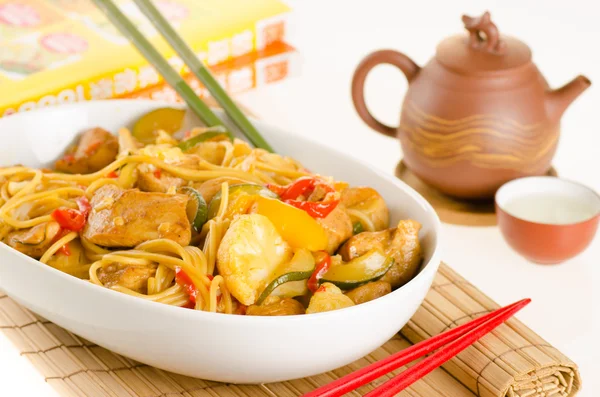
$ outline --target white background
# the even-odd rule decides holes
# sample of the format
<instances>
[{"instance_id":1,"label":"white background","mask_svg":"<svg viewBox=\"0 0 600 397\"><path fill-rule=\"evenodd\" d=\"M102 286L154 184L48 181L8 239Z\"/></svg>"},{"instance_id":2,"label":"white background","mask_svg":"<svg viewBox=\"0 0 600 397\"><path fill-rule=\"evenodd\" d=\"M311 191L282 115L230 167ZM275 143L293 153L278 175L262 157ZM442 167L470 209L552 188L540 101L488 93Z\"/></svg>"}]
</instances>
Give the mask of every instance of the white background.
<instances>
[{"instance_id":1,"label":"white background","mask_svg":"<svg viewBox=\"0 0 600 397\"><path fill-rule=\"evenodd\" d=\"M585 74L594 84L567 112L563 119L561 140L554 164L561 176L582 182L600 191L600 7L597 0L544 1L524 0L483 1L479 0L439 1L365 0L288 0L294 9L295 30L289 36L304 58L301 77L243 95L239 99L263 118L299 134L310 135L329 145L364 159L385 172L392 173L401 155L398 142L372 132L355 114L349 95L353 70L362 57L372 51L383 48L392 48L405 52L422 66L434 53L436 44L447 35L460 32L462 28L460 17L462 13L476 15L489 9L500 31L520 38L532 47L535 61L553 88L560 86L579 74ZM443 225L443 259L499 303L506 304L524 297L531 297L534 302L519 315L523 321L580 365L584 386L581 397L597 397L600 384L598 374L600 323L600 234L583 255L559 266L538 266L523 260L505 245L496 227L474 228ZM0 334L0 396L55 396L54 392L24 358L20 356L4 336ZM400 103L407 86L402 75L391 67L382 66L374 71L368 81L367 100L376 115L389 124L397 123Z\"/></svg>"}]
</instances>

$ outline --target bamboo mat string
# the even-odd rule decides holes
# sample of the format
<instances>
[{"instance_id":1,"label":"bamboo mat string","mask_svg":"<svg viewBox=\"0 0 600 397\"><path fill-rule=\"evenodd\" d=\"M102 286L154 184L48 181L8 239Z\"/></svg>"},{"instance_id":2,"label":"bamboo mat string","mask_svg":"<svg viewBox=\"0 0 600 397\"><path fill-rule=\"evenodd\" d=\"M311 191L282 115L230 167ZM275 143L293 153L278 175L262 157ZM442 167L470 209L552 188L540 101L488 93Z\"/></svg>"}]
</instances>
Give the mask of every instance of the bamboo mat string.
<instances>
[{"instance_id":1,"label":"bamboo mat string","mask_svg":"<svg viewBox=\"0 0 600 397\"><path fill-rule=\"evenodd\" d=\"M296 397L403 349L414 343L486 313L499 306L443 263L431 289L421 307L401 332L374 352L346 366L316 376L283 382L257 385L234 385L202 380L168 372L144 365L109 351L69 332L21 307L8 297L0 293L0 330L33 365L44 379L62 396L103 397ZM577 366L561 353L520 322L513 319L444 365L398 395L405 397L572 397L580 389L580 381ZM405 368L401 368L347 395L356 397L362 396Z\"/></svg>"},{"instance_id":2,"label":"bamboo mat string","mask_svg":"<svg viewBox=\"0 0 600 397\"><path fill-rule=\"evenodd\" d=\"M445 370L459 380L478 396L492 397L503 396L525 397L574 396L580 388L580 377L576 365L559 351L517 320L513 319L495 330L444 365ZM495 309L499 306L447 266L442 266L431 290L421 307L405 328L401 332L406 338L415 343Z\"/></svg>"}]
</instances>

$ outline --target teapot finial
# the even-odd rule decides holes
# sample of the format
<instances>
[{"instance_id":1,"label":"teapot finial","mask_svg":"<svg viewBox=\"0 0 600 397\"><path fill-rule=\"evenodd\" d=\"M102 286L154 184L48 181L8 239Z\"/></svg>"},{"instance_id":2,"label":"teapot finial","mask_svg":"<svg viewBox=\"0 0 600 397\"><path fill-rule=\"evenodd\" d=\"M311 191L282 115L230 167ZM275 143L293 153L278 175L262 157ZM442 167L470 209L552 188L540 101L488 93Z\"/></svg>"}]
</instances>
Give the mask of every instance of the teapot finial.
<instances>
[{"instance_id":1,"label":"teapot finial","mask_svg":"<svg viewBox=\"0 0 600 397\"><path fill-rule=\"evenodd\" d=\"M470 34L469 43L470 47L477 50L482 50L496 54L502 54L505 50L505 43L501 40L498 28L491 20L491 16L488 10L481 17L472 17L465 15L462 16L462 20L466 29L468 30Z\"/></svg>"}]
</instances>

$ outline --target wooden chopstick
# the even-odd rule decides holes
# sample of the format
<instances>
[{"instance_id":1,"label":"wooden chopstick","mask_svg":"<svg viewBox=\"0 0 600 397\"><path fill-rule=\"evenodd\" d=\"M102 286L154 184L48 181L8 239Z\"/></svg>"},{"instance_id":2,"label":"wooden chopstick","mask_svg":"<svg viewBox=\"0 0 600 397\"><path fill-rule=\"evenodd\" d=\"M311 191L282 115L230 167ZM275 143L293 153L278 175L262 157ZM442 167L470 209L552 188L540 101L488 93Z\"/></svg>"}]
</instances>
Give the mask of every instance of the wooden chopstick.
<instances>
[{"instance_id":1,"label":"wooden chopstick","mask_svg":"<svg viewBox=\"0 0 600 397\"><path fill-rule=\"evenodd\" d=\"M374 396L392 396L441 365L513 315L532 301L529 299L525 299L494 311L455 328L449 330L412 346L386 358L354 372L304 395L304 397L334 397L341 396L390 372L445 345L447 347L418 364L403 372L383 385L384 389L377 388L367 395ZM457 342L461 343L458 345L452 345ZM439 356L440 352L445 354Z\"/></svg>"},{"instance_id":2,"label":"wooden chopstick","mask_svg":"<svg viewBox=\"0 0 600 397\"><path fill-rule=\"evenodd\" d=\"M199 117L202 122L211 127L224 124L212 111L195 93L192 89L168 62L121 11L112 0L92 0L95 4L108 18L115 27L129 40L164 79L181 97L192 111ZM247 125L236 123L242 132L254 146L272 152L271 148L254 127L248 130ZM228 105L233 104L238 113L242 113L213 77L210 87L203 81L209 90L219 87L222 100L225 95L230 100L222 102L226 105L222 105L227 114L233 114L237 113ZM157 28L158 24L152 21Z\"/></svg>"},{"instance_id":3,"label":"wooden chopstick","mask_svg":"<svg viewBox=\"0 0 600 397\"><path fill-rule=\"evenodd\" d=\"M198 58L194 52L181 37L150 0L134 0L142 12L152 23L176 52L194 75L201 81L211 94L216 101L220 104L230 118L245 135L255 147L259 147L272 152L274 151L222 87Z\"/></svg>"}]
</instances>

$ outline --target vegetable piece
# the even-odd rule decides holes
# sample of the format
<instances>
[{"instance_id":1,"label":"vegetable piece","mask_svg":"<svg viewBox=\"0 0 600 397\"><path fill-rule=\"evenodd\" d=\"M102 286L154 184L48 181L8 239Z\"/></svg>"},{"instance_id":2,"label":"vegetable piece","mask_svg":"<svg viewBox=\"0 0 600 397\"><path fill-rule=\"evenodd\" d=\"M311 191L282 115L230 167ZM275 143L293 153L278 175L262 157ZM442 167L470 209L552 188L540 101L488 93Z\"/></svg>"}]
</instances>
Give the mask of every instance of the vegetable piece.
<instances>
[{"instance_id":1,"label":"vegetable piece","mask_svg":"<svg viewBox=\"0 0 600 397\"><path fill-rule=\"evenodd\" d=\"M331 265L331 258L329 254L325 251L321 251L316 254L320 256L317 260L317 264L315 270L312 274L308 282L308 287L310 291L314 293L318 289L320 280L323 276L329 269Z\"/></svg>"},{"instance_id":2,"label":"vegetable piece","mask_svg":"<svg viewBox=\"0 0 600 397\"><path fill-rule=\"evenodd\" d=\"M66 229L60 229L60 230L52 240L52 244L59 240L68 234L70 231ZM58 252L64 255L69 256L71 255L71 251L69 246L68 243L59 248Z\"/></svg>"},{"instance_id":3,"label":"vegetable piece","mask_svg":"<svg viewBox=\"0 0 600 397\"><path fill-rule=\"evenodd\" d=\"M185 110L172 108L159 108L144 115L137 120L132 130L132 134L136 139L145 144L149 144L155 142L156 132L159 130L163 130L171 135L178 131L181 128L185 114Z\"/></svg>"},{"instance_id":4,"label":"vegetable piece","mask_svg":"<svg viewBox=\"0 0 600 397\"><path fill-rule=\"evenodd\" d=\"M229 186L228 212L227 210L228 215L239 214L245 213L248 208L253 204L253 200L242 200L242 202L237 202L240 197L245 196L249 197L256 195L273 198L277 198L277 195L268 189L260 185L252 184L238 184ZM211 219L216 216L220 206L222 196L221 191L218 191L211 200L208 209L208 218Z\"/></svg>"},{"instance_id":5,"label":"vegetable piece","mask_svg":"<svg viewBox=\"0 0 600 397\"><path fill-rule=\"evenodd\" d=\"M376 281L374 282L370 282L347 292L346 295L352 299L355 304L361 304L378 298L390 293L391 291L391 287L390 283L383 281Z\"/></svg>"},{"instance_id":6,"label":"vegetable piece","mask_svg":"<svg viewBox=\"0 0 600 397\"><path fill-rule=\"evenodd\" d=\"M251 305L246 310L246 315L257 316L273 316L296 315L304 314L305 310L301 303L293 299L289 298L280 299L276 297L272 297L276 299L269 299L268 302L262 305Z\"/></svg>"},{"instance_id":7,"label":"vegetable piece","mask_svg":"<svg viewBox=\"0 0 600 397\"><path fill-rule=\"evenodd\" d=\"M282 237L274 225L267 217L258 214L240 215L233 221L223 237L217 252L217 267L220 273L224 278L228 289L235 298L244 305L251 305L256 302L260 293L271 280L273 275L281 265L289 262L292 257L292 250L290 246Z\"/></svg>"},{"instance_id":8,"label":"vegetable piece","mask_svg":"<svg viewBox=\"0 0 600 397\"><path fill-rule=\"evenodd\" d=\"M324 250L327 246L327 236L322 226L313 218L305 212L285 203L275 199L260 196L256 196L256 202L253 208L256 213L266 216L274 225L285 241L286 241L294 248L305 248L311 251L317 251Z\"/></svg>"},{"instance_id":9,"label":"vegetable piece","mask_svg":"<svg viewBox=\"0 0 600 397\"><path fill-rule=\"evenodd\" d=\"M175 279L177 284L181 286L185 290L189 297L190 303L195 306L198 293L198 291L189 275L178 266L177 265L175 269L176 273Z\"/></svg>"},{"instance_id":10,"label":"vegetable piece","mask_svg":"<svg viewBox=\"0 0 600 397\"><path fill-rule=\"evenodd\" d=\"M86 222L86 218L81 211L69 208L61 208L56 209L51 213L51 217L59 224L61 228L66 229L73 231L78 232L84 228Z\"/></svg>"},{"instance_id":11,"label":"vegetable piece","mask_svg":"<svg viewBox=\"0 0 600 397\"><path fill-rule=\"evenodd\" d=\"M194 189L190 187L183 187L179 189L179 193L185 194L189 196L189 198L186 209L187 215L190 223L196 232L199 232L204 224L208 218L208 208L206 203L203 197Z\"/></svg>"},{"instance_id":12,"label":"vegetable piece","mask_svg":"<svg viewBox=\"0 0 600 397\"><path fill-rule=\"evenodd\" d=\"M305 314L309 314L336 310L348 307L354 306L354 302L350 298L343 294L340 288L331 283L323 283L311 298Z\"/></svg>"},{"instance_id":13,"label":"vegetable piece","mask_svg":"<svg viewBox=\"0 0 600 397\"><path fill-rule=\"evenodd\" d=\"M363 232L348 239L338 251L345 261L349 261L364 254L373 248L381 250L388 256L394 258L394 264L390 270L386 273L382 280L390 283L392 288L396 288L411 280L418 271L423 255L419 239L419 231L421 227L419 222L412 220L401 220L396 228L392 228L377 232Z\"/></svg>"},{"instance_id":14,"label":"vegetable piece","mask_svg":"<svg viewBox=\"0 0 600 397\"><path fill-rule=\"evenodd\" d=\"M355 288L365 283L379 279L390 269L394 262L393 258L385 256L382 250L374 249L359 257L354 259L347 263L331 267L322 277L321 282L330 282L342 289L347 290Z\"/></svg>"},{"instance_id":15,"label":"vegetable piece","mask_svg":"<svg viewBox=\"0 0 600 397\"><path fill-rule=\"evenodd\" d=\"M307 292L306 283L301 280L307 280L315 270L315 261L313 255L307 250L301 249L296 251L292 260L276 273L275 277L262 292L255 304L260 305L277 289L278 293L283 288L290 285L294 282L301 281L300 283L296 283L292 288L289 288L281 294L277 294L281 297L284 293L289 299L301 295Z\"/></svg>"},{"instance_id":16,"label":"vegetable piece","mask_svg":"<svg viewBox=\"0 0 600 397\"><path fill-rule=\"evenodd\" d=\"M297 199L302 195L306 197L309 193L313 191L315 187L317 182L315 178L309 177L304 177L298 179L288 186L285 190L281 195L282 200Z\"/></svg>"},{"instance_id":17,"label":"vegetable piece","mask_svg":"<svg viewBox=\"0 0 600 397\"><path fill-rule=\"evenodd\" d=\"M364 229L361 223L357 221L353 223L353 235L359 234L360 233L364 231Z\"/></svg>"},{"instance_id":18,"label":"vegetable piece","mask_svg":"<svg viewBox=\"0 0 600 397\"><path fill-rule=\"evenodd\" d=\"M267 185L270 190L278 192L281 197L281 200L295 207L305 211L314 218L324 218L336 208L340 200L314 201L306 201L311 193L313 193L317 187L321 189L323 197L328 193L335 192L335 189L320 179L313 177L302 177L285 187L280 187L273 185Z\"/></svg>"},{"instance_id":19,"label":"vegetable piece","mask_svg":"<svg viewBox=\"0 0 600 397\"><path fill-rule=\"evenodd\" d=\"M87 217L91 211L92 208L90 203L86 196L81 196L76 199L76 202L78 206L79 210L84 216L87 220Z\"/></svg>"},{"instance_id":20,"label":"vegetable piece","mask_svg":"<svg viewBox=\"0 0 600 397\"><path fill-rule=\"evenodd\" d=\"M381 195L375 189L368 187L359 187L345 188L341 193L341 202L350 214L353 222L359 221L365 230L372 231L382 230L389 227L389 211L385 202Z\"/></svg>"},{"instance_id":21,"label":"vegetable piece","mask_svg":"<svg viewBox=\"0 0 600 397\"><path fill-rule=\"evenodd\" d=\"M69 247L68 243L66 244L59 248L59 250L57 251L66 256L70 256L71 255L71 251Z\"/></svg>"},{"instance_id":22,"label":"vegetable piece","mask_svg":"<svg viewBox=\"0 0 600 397\"><path fill-rule=\"evenodd\" d=\"M314 218L325 218L336 208L340 201L338 200L332 200L324 202L314 202L294 200L286 200L285 202L308 213L308 214Z\"/></svg>"},{"instance_id":23,"label":"vegetable piece","mask_svg":"<svg viewBox=\"0 0 600 397\"><path fill-rule=\"evenodd\" d=\"M203 132L179 143L178 146L183 152L187 151L191 149L198 144L218 137L222 137L230 140L230 136L225 126L220 126L209 127Z\"/></svg>"}]
</instances>

